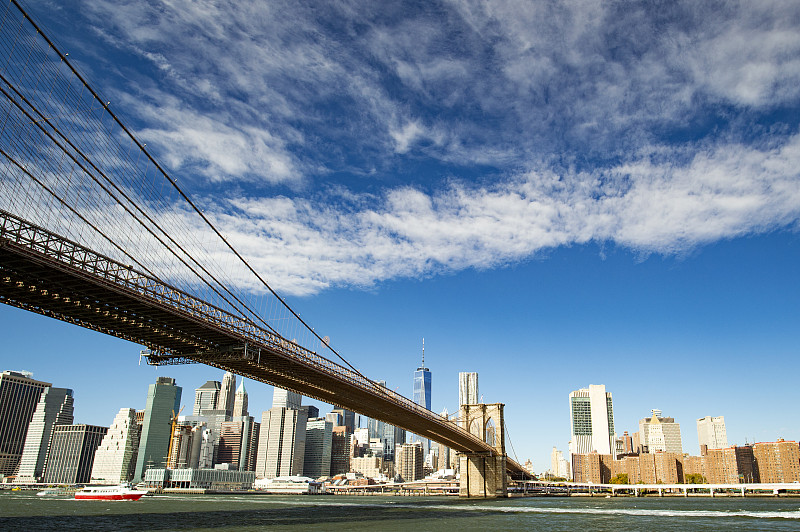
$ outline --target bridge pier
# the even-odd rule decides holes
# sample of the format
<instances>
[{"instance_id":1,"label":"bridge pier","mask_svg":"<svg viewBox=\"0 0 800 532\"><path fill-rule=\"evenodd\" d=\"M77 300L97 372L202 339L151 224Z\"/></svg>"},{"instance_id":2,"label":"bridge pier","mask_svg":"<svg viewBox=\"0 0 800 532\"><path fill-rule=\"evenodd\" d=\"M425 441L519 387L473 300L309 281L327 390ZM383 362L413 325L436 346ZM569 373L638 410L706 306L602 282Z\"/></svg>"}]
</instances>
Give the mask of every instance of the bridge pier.
<instances>
[{"instance_id":1,"label":"bridge pier","mask_svg":"<svg viewBox=\"0 0 800 532\"><path fill-rule=\"evenodd\" d=\"M470 453L459 453L460 478L459 495L463 497L476 497L487 498L508 497L508 484L506 468L506 456L504 442L504 430L505 426L503 413L504 405L500 403L488 404L461 405L459 416L464 426L468 431L493 447L494 451L490 452Z\"/></svg>"},{"instance_id":2,"label":"bridge pier","mask_svg":"<svg viewBox=\"0 0 800 532\"><path fill-rule=\"evenodd\" d=\"M464 497L497 498L507 496L506 456L491 454L464 454L459 455L460 475L459 496Z\"/></svg>"}]
</instances>

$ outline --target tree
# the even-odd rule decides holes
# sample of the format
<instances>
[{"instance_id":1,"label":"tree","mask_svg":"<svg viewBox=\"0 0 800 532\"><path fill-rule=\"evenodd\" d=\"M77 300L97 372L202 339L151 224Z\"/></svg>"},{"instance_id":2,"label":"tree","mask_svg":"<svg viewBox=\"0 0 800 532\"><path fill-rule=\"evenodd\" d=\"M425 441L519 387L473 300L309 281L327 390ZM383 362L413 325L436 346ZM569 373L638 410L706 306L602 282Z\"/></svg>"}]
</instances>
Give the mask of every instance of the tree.
<instances>
[{"instance_id":1,"label":"tree","mask_svg":"<svg viewBox=\"0 0 800 532\"><path fill-rule=\"evenodd\" d=\"M702 475L698 473L689 474L685 475L685 484L703 484L707 483L706 479Z\"/></svg>"},{"instance_id":2,"label":"tree","mask_svg":"<svg viewBox=\"0 0 800 532\"><path fill-rule=\"evenodd\" d=\"M610 482L613 484L625 484L625 485L629 484L629 478L627 473L619 473L612 478Z\"/></svg>"}]
</instances>

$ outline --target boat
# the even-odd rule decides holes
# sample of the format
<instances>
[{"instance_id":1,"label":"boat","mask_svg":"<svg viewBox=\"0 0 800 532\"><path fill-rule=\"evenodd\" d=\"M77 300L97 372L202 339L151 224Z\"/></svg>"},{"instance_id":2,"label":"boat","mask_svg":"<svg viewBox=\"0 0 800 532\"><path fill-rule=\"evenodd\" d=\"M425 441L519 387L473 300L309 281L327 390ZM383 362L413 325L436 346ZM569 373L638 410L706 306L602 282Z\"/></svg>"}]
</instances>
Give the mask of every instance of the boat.
<instances>
[{"instance_id":1,"label":"boat","mask_svg":"<svg viewBox=\"0 0 800 532\"><path fill-rule=\"evenodd\" d=\"M72 492L62 488L47 488L43 490L38 492L37 491L37 496L43 497L46 496L62 496L70 494Z\"/></svg>"},{"instance_id":2,"label":"boat","mask_svg":"<svg viewBox=\"0 0 800 532\"><path fill-rule=\"evenodd\" d=\"M130 489L129 485L124 484L116 486L88 486L80 490L75 493L75 499L84 500L131 500L135 501L140 499L147 492Z\"/></svg>"},{"instance_id":3,"label":"boat","mask_svg":"<svg viewBox=\"0 0 800 532\"><path fill-rule=\"evenodd\" d=\"M256 490L264 491L273 494L317 494L324 493L324 488L321 483L311 478L299 476L285 476L269 479L260 479L256 480L253 486Z\"/></svg>"}]
</instances>

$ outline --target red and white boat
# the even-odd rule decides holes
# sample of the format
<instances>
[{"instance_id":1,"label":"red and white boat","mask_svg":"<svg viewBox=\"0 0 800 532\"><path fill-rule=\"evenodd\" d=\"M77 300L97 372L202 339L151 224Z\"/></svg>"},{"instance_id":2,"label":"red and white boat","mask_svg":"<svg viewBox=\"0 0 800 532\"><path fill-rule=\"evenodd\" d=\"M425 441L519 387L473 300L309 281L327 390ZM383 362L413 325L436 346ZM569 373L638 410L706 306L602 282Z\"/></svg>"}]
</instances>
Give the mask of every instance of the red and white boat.
<instances>
[{"instance_id":1,"label":"red and white boat","mask_svg":"<svg viewBox=\"0 0 800 532\"><path fill-rule=\"evenodd\" d=\"M88 500L131 500L135 501L141 498L147 492L134 490L126 485L120 485L116 486L88 486L80 490L75 493L75 499Z\"/></svg>"}]
</instances>

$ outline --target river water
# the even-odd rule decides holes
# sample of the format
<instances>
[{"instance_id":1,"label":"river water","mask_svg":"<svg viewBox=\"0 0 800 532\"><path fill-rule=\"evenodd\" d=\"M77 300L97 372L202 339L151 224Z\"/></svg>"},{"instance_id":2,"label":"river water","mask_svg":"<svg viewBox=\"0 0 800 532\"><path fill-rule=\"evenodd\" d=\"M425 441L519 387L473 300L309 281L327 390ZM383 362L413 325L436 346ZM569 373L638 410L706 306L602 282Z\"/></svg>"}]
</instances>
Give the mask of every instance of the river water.
<instances>
[{"instance_id":1,"label":"river water","mask_svg":"<svg viewBox=\"0 0 800 532\"><path fill-rule=\"evenodd\" d=\"M182 495L147 496L136 502L79 501L68 498L37 497L35 492L6 492L0 492L0 530L26 531L31 530L208 530L212 531L231 530L252 531L270 528L285 530L367 530L383 531L404 530L447 530L459 532L470 530L598 531L649 530L700 531L707 530L760 530L779 531L800 530L800 499L776 498L696 497L635 498L619 497L521 498L480 501L443 497Z\"/></svg>"}]
</instances>

